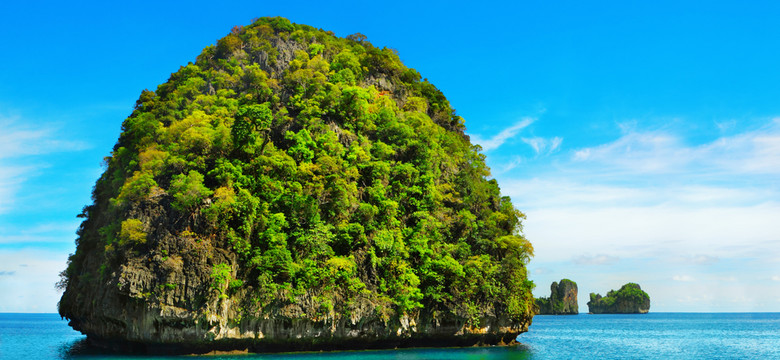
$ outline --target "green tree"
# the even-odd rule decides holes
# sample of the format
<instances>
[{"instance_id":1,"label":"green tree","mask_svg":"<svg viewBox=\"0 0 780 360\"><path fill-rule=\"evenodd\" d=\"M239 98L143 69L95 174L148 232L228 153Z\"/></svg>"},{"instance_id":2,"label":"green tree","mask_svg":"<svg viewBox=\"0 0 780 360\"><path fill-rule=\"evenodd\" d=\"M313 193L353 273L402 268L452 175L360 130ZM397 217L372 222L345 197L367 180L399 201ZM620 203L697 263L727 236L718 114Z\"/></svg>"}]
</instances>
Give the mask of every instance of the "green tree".
<instances>
[{"instance_id":1,"label":"green tree","mask_svg":"<svg viewBox=\"0 0 780 360\"><path fill-rule=\"evenodd\" d=\"M268 103L261 104L256 104L240 106L237 112L232 128L231 132L235 146L251 154L255 152L255 145L259 136L263 136L263 142L260 148L260 155L268 141L268 135L273 118L272 112Z\"/></svg>"},{"instance_id":2,"label":"green tree","mask_svg":"<svg viewBox=\"0 0 780 360\"><path fill-rule=\"evenodd\" d=\"M119 244L123 246L128 245L144 244L147 240L147 234L144 230L144 224L138 219L127 219L122 222L119 237Z\"/></svg>"},{"instance_id":3,"label":"green tree","mask_svg":"<svg viewBox=\"0 0 780 360\"><path fill-rule=\"evenodd\" d=\"M173 196L174 200L172 204L175 208L181 211L188 211L194 209L202 203L203 199L214 193L203 184L204 176L195 170L190 170L187 175L181 174L173 177L169 191L169 193Z\"/></svg>"}]
</instances>

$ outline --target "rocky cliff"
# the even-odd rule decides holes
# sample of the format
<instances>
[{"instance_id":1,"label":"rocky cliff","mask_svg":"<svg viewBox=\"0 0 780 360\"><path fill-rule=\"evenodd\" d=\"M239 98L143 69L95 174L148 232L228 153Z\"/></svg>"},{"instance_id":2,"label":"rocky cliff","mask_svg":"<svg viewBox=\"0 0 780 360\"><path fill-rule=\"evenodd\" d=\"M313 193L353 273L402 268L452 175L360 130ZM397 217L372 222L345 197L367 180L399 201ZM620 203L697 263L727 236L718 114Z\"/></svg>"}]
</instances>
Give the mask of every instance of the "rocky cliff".
<instances>
[{"instance_id":1,"label":"rocky cliff","mask_svg":"<svg viewBox=\"0 0 780 360\"><path fill-rule=\"evenodd\" d=\"M413 346L496 344L511 342L530 325L533 314L532 282L527 279L525 267L533 250L520 231L523 216L501 192L478 150L464 133L464 123L438 89L401 63L394 50L373 47L360 33L340 39L329 32L277 18L263 18L246 27L237 27L154 90L143 90L106 164L106 169L94 187L92 204L84 208L75 251L62 275L59 312L92 343L118 349L146 352L201 353L216 350L272 351Z\"/></svg>"},{"instance_id":2,"label":"rocky cliff","mask_svg":"<svg viewBox=\"0 0 780 360\"><path fill-rule=\"evenodd\" d=\"M622 286L619 291L610 290L605 298L598 294L590 293L590 300L587 304L589 308L589 313L596 314L623 314L648 313L650 306L650 298L648 294L640 288L639 284L629 283Z\"/></svg>"},{"instance_id":3,"label":"rocky cliff","mask_svg":"<svg viewBox=\"0 0 780 360\"><path fill-rule=\"evenodd\" d=\"M577 299L578 289L576 283L568 279L561 279L560 283L554 282L551 285L551 294L549 298L541 297L536 299L538 314L545 315L575 315L579 313Z\"/></svg>"}]
</instances>

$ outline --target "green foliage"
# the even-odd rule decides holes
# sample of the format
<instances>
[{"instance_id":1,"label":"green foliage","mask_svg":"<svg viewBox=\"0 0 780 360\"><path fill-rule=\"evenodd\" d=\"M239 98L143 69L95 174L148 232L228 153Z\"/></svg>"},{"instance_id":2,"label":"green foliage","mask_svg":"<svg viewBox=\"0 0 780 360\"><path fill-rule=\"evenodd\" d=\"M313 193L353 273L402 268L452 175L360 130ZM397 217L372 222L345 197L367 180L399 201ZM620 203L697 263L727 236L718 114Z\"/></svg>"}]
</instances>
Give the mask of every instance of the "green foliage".
<instances>
[{"instance_id":1,"label":"green foliage","mask_svg":"<svg viewBox=\"0 0 780 360\"><path fill-rule=\"evenodd\" d=\"M229 264L222 263L217 265L213 266L211 274L212 281L211 284L211 288L218 291L220 299L227 298L226 289L229 285L232 285L232 270Z\"/></svg>"},{"instance_id":2,"label":"green foliage","mask_svg":"<svg viewBox=\"0 0 780 360\"><path fill-rule=\"evenodd\" d=\"M287 151L290 156L300 162L309 162L314 158L317 144L313 140L308 130L303 129L296 133L286 132L285 138L294 142L294 143Z\"/></svg>"},{"instance_id":3,"label":"green foliage","mask_svg":"<svg viewBox=\"0 0 780 360\"><path fill-rule=\"evenodd\" d=\"M187 175L181 174L173 177L169 191L174 199L173 206L181 211L190 210L198 206L204 198L210 196L214 192L203 184L204 176L195 170L190 170Z\"/></svg>"},{"instance_id":4,"label":"green foliage","mask_svg":"<svg viewBox=\"0 0 780 360\"><path fill-rule=\"evenodd\" d=\"M309 52L310 56L314 57L315 56L321 54L325 47L324 45L315 43L313 43L309 45Z\"/></svg>"},{"instance_id":5,"label":"green foliage","mask_svg":"<svg viewBox=\"0 0 780 360\"><path fill-rule=\"evenodd\" d=\"M119 244L123 246L128 245L144 244L147 240L147 234L144 230L144 224L138 219L127 219L122 222L120 231L119 236Z\"/></svg>"},{"instance_id":6,"label":"green foliage","mask_svg":"<svg viewBox=\"0 0 780 360\"><path fill-rule=\"evenodd\" d=\"M630 301L649 301L649 295L641 289L639 285L635 283L628 283L623 285L619 291L613 295L616 297L626 299Z\"/></svg>"},{"instance_id":7,"label":"green foliage","mask_svg":"<svg viewBox=\"0 0 780 360\"><path fill-rule=\"evenodd\" d=\"M593 313L614 313L637 312L641 310L646 311L650 308L650 298L648 294L640 288L639 284L633 283L627 283L618 290L610 290L605 297L601 297L601 295L592 293L590 295L590 300L588 303L589 311Z\"/></svg>"},{"instance_id":8,"label":"green foliage","mask_svg":"<svg viewBox=\"0 0 780 360\"><path fill-rule=\"evenodd\" d=\"M83 252L99 240L102 247L143 243L147 237L139 220L112 221L152 210L164 212L172 234L184 241L195 240L199 246L224 248L235 263L214 265L211 286L221 298L240 288L254 298L256 310L270 304L295 302L297 296L316 294L321 315L347 311L356 299L372 299L383 319L426 310L468 314L475 326L485 312L502 313L517 321L530 318L533 310L532 284L525 270L534 249L521 233L523 216L501 192L478 147L470 145L462 123L442 93L413 69L405 67L394 50L374 47L360 33L339 39L330 33L280 18L263 18L245 27L239 27L202 52L195 63L184 66L154 91L143 91L107 163L107 169L94 188L95 206L85 214L84 232L68 273L94 277L98 267L84 260ZM296 51L288 66L282 66L278 45L288 43Z\"/></svg>"},{"instance_id":9,"label":"green foliage","mask_svg":"<svg viewBox=\"0 0 780 360\"><path fill-rule=\"evenodd\" d=\"M360 62L359 57L354 54L351 50L345 49L336 55L333 59L331 65L331 69L337 72L344 70L348 70L354 76L358 76L362 75L362 68Z\"/></svg>"},{"instance_id":10,"label":"green foliage","mask_svg":"<svg viewBox=\"0 0 780 360\"><path fill-rule=\"evenodd\" d=\"M135 171L132 177L128 178L125 182L116 198L116 204L122 204L128 201L137 202L143 200L149 195L152 188L157 185L151 173L147 172Z\"/></svg>"},{"instance_id":11,"label":"green foliage","mask_svg":"<svg viewBox=\"0 0 780 360\"><path fill-rule=\"evenodd\" d=\"M268 103L256 104L239 106L231 131L232 138L235 146L251 154L255 152L255 147L258 137L261 132L267 132L273 120L273 115Z\"/></svg>"}]
</instances>

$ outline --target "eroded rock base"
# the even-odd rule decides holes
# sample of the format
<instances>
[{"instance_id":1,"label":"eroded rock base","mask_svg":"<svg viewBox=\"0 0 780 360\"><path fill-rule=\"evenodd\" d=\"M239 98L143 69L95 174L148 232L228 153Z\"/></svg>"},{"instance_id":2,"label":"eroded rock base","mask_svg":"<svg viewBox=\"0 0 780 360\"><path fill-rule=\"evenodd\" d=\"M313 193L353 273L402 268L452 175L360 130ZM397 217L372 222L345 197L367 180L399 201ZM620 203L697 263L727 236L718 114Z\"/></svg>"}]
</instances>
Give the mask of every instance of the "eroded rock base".
<instances>
[{"instance_id":1,"label":"eroded rock base","mask_svg":"<svg viewBox=\"0 0 780 360\"><path fill-rule=\"evenodd\" d=\"M520 333L469 335L449 337L437 337L425 336L401 338L351 338L347 339L331 338L298 339L281 341L267 340L226 339L209 342L182 344L145 343L106 339L88 334L87 341L90 346L114 352L139 354L182 355L215 355L315 351L368 350L393 349L397 348L438 347L508 346L517 344L516 338Z\"/></svg>"}]
</instances>

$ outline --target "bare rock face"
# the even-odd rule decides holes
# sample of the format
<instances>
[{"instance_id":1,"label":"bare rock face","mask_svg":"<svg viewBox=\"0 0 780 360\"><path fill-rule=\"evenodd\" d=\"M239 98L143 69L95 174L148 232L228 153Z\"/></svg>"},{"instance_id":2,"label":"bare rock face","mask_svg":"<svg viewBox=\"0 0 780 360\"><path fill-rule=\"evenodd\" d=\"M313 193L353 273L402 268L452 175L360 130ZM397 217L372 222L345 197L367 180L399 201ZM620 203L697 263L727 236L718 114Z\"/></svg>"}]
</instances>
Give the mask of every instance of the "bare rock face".
<instances>
[{"instance_id":1,"label":"bare rock face","mask_svg":"<svg viewBox=\"0 0 780 360\"><path fill-rule=\"evenodd\" d=\"M551 285L551 294L549 298L540 298L536 299L536 304L538 308L538 314L543 315L575 315L579 313L577 299L578 289L576 283L568 279L562 279L559 283L553 282Z\"/></svg>"},{"instance_id":2,"label":"bare rock face","mask_svg":"<svg viewBox=\"0 0 780 360\"><path fill-rule=\"evenodd\" d=\"M533 248L520 232L523 216L500 191L478 151L465 135L463 122L440 91L402 64L393 50L375 48L358 34L342 39L328 32L278 18L265 18L245 27L238 27L155 90L142 93L93 191L93 204L84 208L75 251L62 275L63 294L58 311L93 344L119 350L147 353L205 353L215 351L279 351L508 344L529 327L533 316L532 284L525 272ZM563 282L552 293L567 302L573 297L576 312L576 287Z\"/></svg>"}]
</instances>

